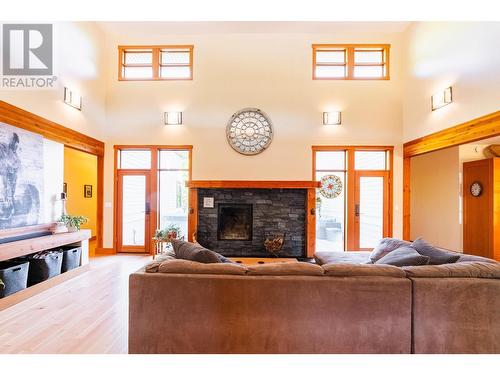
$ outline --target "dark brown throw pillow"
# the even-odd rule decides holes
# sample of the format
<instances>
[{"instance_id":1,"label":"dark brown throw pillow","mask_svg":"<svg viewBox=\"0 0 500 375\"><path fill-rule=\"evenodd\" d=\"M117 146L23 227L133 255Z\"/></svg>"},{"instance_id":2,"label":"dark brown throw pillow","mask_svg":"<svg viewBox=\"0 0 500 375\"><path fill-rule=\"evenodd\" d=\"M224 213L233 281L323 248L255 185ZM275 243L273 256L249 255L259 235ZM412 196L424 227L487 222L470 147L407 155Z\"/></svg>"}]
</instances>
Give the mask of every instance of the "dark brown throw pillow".
<instances>
[{"instance_id":1,"label":"dark brown throw pillow","mask_svg":"<svg viewBox=\"0 0 500 375\"><path fill-rule=\"evenodd\" d=\"M438 265L451 263L455 263L460 258L460 254L454 254L434 247L425 241L421 238L417 238L411 245L412 248L416 250L419 254L430 257L429 264L432 265Z\"/></svg>"},{"instance_id":2,"label":"dark brown throw pillow","mask_svg":"<svg viewBox=\"0 0 500 375\"><path fill-rule=\"evenodd\" d=\"M407 246L392 251L374 263L377 264L385 264L392 265L400 267L405 266L414 266L425 265L429 264L429 257L420 254L412 248Z\"/></svg>"},{"instance_id":3,"label":"dark brown throw pillow","mask_svg":"<svg viewBox=\"0 0 500 375\"><path fill-rule=\"evenodd\" d=\"M172 240L171 242L177 259L182 259L194 261L202 263L229 263L232 262L225 257L198 244L179 240Z\"/></svg>"}]
</instances>

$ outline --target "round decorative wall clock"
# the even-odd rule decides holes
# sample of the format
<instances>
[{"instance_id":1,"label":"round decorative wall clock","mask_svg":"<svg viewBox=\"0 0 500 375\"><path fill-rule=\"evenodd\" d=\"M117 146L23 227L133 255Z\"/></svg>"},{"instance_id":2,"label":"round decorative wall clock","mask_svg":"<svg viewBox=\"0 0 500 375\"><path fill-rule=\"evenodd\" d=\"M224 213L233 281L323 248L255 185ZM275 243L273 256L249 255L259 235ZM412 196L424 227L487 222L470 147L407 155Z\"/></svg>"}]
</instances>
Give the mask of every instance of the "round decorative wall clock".
<instances>
[{"instance_id":1,"label":"round decorative wall clock","mask_svg":"<svg viewBox=\"0 0 500 375\"><path fill-rule=\"evenodd\" d=\"M326 175L321 178L320 183L320 194L329 199L335 198L341 194L343 188L341 179L335 175Z\"/></svg>"},{"instance_id":2,"label":"round decorative wall clock","mask_svg":"<svg viewBox=\"0 0 500 375\"><path fill-rule=\"evenodd\" d=\"M267 115L259 109L253 108L246 108L234 113L227 125L226 132L227 139L232 148L238 152L245 155L253 155L258 154L265 150L271 143L273 134L273 130L271 122Z\"/></svg>"},{"instance_id":3,"label":"round decorative wall clock","mask_svg":"<svg viewBox=\"0 0 500 375\"><path fill-rule=\"evenodd\" d=\"M481 183L476 181L477 182L473 182L470 187L470 193L475 197L479 197L481 194L483 189Z\"/></svg>"}]
</instances>

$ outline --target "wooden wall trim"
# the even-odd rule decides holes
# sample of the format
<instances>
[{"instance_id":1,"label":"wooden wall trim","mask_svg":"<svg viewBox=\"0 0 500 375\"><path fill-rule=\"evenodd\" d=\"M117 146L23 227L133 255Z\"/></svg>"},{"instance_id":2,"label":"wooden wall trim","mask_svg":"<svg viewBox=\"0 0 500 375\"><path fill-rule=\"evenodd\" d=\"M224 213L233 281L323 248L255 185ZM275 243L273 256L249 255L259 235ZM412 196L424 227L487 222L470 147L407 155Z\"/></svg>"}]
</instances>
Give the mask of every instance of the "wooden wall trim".
<instances>
[{"instance_id":1,"label":"wooden wall trim","mask_svg":"<svg viewBox=\"0 0 500 375\"><path fill-rule=\"evenodd\" d=\"M198 223L198 188L189 188L189 196L188 219L188 241L192 242L196 242L196 235Z\"/></svg>"},{"instance_id":2,"label":"wooden wall trim","mask_svg":"<svg viewBox=\"0 0 500 375\"><path fill-rule=\"evenodd\" d=\"M113 248L108 248L96 247L95 252L96 255L114 255L116 254L116 250Z\"/></svg>"},{"instance_id":3,"label":"wooden wall trim","mask_svg":"<svg viewBox=\"0 0 500 375\"><path fill-rule=\"evenodd\" d=\"M316 188L308 188L307 191L306 217L306 257L313 258L315 253L316 247Z\"/></svg>"},{"instance_id":4,"label":"wooden wall trim","mask_svg":"<svg viewBox=\"0 0 500 375\"><path fill-rule=\"evenodd\" d=\"M404 158L403 171L403 239L410 240L411 236L411 192L410 188L411 178L411 159L412 157L443 149L468 143L496 136L500 136L500 110L466 122L405 143L403 154Z\"/></svg>"},{"instance_id":5,"label":"wooden wall trim","mask_svg":"<svg viewBox=\"0 0 500 375\"><path fill-rule=\"evenodd\" d=\"M403 159L403 239L409 242L410 238L410 227L411 213L410 209L411 201L410 203L411 193L411 158L408 157Z\"/></svg>"},{"instance_id":6,"label":"wooden wall trim","mask_svg":"<svg viewBox=\"0 0 500 375\"><path fill-rule=\"evenodd\" d=\"M189 181L185 184L190 188L250 188L281 189L299 189L320 188L320 182L312 181L286 181L268 180L260 181L238 180L196 180L194 181Z\"/></svg>"},{"instance_id":7,"label":"wooden wall trim","mask_svg":"<svg viewBox=\"0 0 500 375\"><path fill-rule=\"evenodd\" d=\"M66 146L82 151L99 156L104 156L104 143L98 140L63 126L3 101L0 101L0 121L19 128L39 134L46 138L62 143Z\"/></svg>"},{"instance_id":8,"label":"wooden wall trim","mask_svg":"<svg viewBox=\"0 0 500 375\"><path fill-rule=\"evenodd\" d=\"M446 148L472 142L499 135L500 133L500 110L461 124L454 126L408 142L404 143L404 157L407 158Z\"/></svg>"}]
</instances>

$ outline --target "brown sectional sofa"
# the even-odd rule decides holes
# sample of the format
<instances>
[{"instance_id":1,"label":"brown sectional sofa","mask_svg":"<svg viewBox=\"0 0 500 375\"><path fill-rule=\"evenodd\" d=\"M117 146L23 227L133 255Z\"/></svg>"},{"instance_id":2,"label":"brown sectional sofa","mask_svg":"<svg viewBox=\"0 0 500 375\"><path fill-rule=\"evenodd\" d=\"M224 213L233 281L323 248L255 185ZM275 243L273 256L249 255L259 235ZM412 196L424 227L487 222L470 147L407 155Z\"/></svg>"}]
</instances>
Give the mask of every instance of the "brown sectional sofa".
<instances>
[{"instance_id":1,"label":"brown sectional sofa","mask_svg":"<svg viewBox=\"0 0 500 375\"><path fill-rule=\"evenodd\" d=\"M438 266L399 267L366 264L370 252L316 254L316 260L321 266L307 263L269 264L249 267L233 264L203 264L170 258L157 261L130 276L129 333L129 353L500 353L500 264L484 258L462 256L457 263Z\"/></svg>"}]
</instances>

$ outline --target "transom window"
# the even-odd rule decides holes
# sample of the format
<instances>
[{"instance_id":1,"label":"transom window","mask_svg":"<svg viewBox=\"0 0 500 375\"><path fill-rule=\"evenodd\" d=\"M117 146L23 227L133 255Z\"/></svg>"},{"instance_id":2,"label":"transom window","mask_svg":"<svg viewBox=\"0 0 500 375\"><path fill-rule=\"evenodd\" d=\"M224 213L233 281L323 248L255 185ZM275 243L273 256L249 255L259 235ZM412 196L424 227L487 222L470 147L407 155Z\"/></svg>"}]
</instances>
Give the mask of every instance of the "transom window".
<instances>
[{"instance_id":1,"label":"transom window","mask_svg":"<svg viewBox=\"0 0 500 375\"><path fill-rule=\"evenodd\" d=\"M193 45L177 45L175 46L119 46L119 80L191 80L193 77Z\"/></svg>"},{"instance_id":2,"label":"transom window","mask_svg":"<svg viewBox=\"0 0 500 375\"><path fill-rule=\"evenodd\" d=\"M389 55L390 45L357 45L335 44L313 44L313 79L318 80L326 79L353 80L359 79L374 80L385 80L389 79Z\"/></svg>"}]
</instances>

